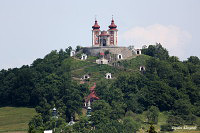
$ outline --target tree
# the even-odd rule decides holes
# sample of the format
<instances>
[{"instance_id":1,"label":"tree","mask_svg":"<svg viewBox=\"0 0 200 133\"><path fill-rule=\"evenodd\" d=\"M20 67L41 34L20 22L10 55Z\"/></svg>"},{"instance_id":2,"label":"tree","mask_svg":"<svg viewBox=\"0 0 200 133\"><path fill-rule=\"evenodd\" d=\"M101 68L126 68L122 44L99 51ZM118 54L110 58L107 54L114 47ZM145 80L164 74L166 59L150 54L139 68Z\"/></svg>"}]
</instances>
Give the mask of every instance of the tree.
<instances>
[{"instance_id":1,"label":"tree","mask_svg":"<svg viewBox=\"0 0 200 133\"><path fill-rule=\"evenodd\" d=\"M44 123L50 120L51 115L50 111L52 107L51 106L44 97L43 99L40 103L39 106L38 106L35 108L36 112L40 113L42 117Z\"/></svg>"},{"instance_id":2,"label":"tree","mask_svg":"<svg viewBox=\"0 0 200 133\"><path fill-rule=\"evenodd\" d=\"M161 60L167 60L169 57L168 51L164 48L162 46L160 43L156 43L156 45L148 45L150 46L146 49L142 49L142 53L153 57L159 58Z\"/></svg>"},{"instance_id":3,"label":"tree","mask_svg":"<svg viewBox=\"0 0 200 133\"><path fill-rule=\"evenodd\" d=\"M91 125L88 119L88 117L81 117L80 120L73 125L73 130L74 128L75 132L81 132L86 133L90 131L91 129Z\"/></svg>"},{"instance_id":4,"label":"tree","mask_svg":"<svg viewBox=\"0 0 200 133\"><path fill-rule=\"evenodd\" d=\"M125 109L126 105L122 102L120 102L112 101L111 105L112 109L111 116L112 119L116 120L123 117L125 113Z\"/></svg>"},{"instance_id":5,"label":"tree","mask_svg":"<svg viewBox=\"0 0 200 133\"><path fill-rule=\"evenodd\" d=\"M179 126L184 124L184 120L179 116L177 116L169 115L167 121L168 124L171 125L175 126Z\"/></svg>"},{"instance_id":6,"label":"tree","mask_svg":"<svg viewBox=\"0 0 200 133\"><path fill-rule=\"evenodd\" d=\"M152 124L147 132L150 133L157 133L155 130L155 128Z\"/></svg>"},{"instance_id":7,"label":"tree","mask_svg":"<svg viewBox=\"0 0 200 133\"><path fill-rule=\"evenodd\" d=\"M110 105L103 100L99 100L92 103L92 105L91 121L92 121L94 125L97 125L101 123L105 124L109 122L110 120L110 115L112 111Z\"/></svg>"},{"instance_id":8,"label":"tree","mask_svg":"<svg viewBox=\"0 0 200 133\"><path fill-rule=\"evenodd\" d=\"M180 62L178 57L176 56L170 56L168 60L171 62Z\"/></svg>"},{"instance_id":9,"label":"tree","mask_svg":"<svg viewBox=\"0 0 200 133\"><path fill-rule=\"evenodd\" d=\"M125 114L125 117L132 117L132 118L136 116L136 114L131 111L130 109L129 112L128 110Z\"/></svg>"},{"instance_id":10,"label":"tree","mask_svg":"<svg viewBox=\"0 0 200 133\"><path fill-rule=\"evenodd\" d=\"M185 119L185 123L189 125L194 125L196 123L197 117L191 113L190 114L185 116L184 119Z\"/></svg>"},{"instance_id":11,"label":"tree","mask_svg":"<svg viewBox=\"0 0 200 133\"><path fill-rule=\"evenodd\" d=\"M159 79L157 72L157 68L158 70L157 66L159 65L159 60L155 58L149 58L151 59L147 60L146 71L146 77L151 80L159 80Z\"/></svg>"},{"instance_id":12,"label":"tree","mask_svg":"<svg viewBox=\"0 0 200 133\"><path fill-rule=\"evenodd\" d=\"M76 48L76 52L79 52L80 51L82 47L78 45Z\"/></svg>"},{"instance_id":13,"label":"tree","mask_svg":"<svg viewBox=\"0 0 200 133\"><path fill-rule=\"evenodd\" d=\"M192 79L195 84L200 86L200 71L196 72L192 74Z\"/></svg>"},{"instance_id":14,"label":"tree","mask_svg":"<svg viewBox=\"0 0 200 133\"><path fill-rule=\"evenodd\" d=\"M174 114L177 115L189 115L191 112L192 107L190 102L188 101L190 100L184 99L178 99L180 100L176 100L174 104Z\"/></svg>"},{"instance_id":15,"label":"tree","mask_svg":"<svg viewBox=\"0 0 200 133\"><path fill-rule=\"evenodd\" d=\"M147 118L149 123L153 124L157 124L158 123L159 109L157 107L153 106L151 106L147 112Z\"/></svg>"},{"instance_id":16,"label":"tree","mask_svg":"<svg viewBox=\"0 0 200 133\"><path fill-rule=\"evenodd\" d=\"M31 120L28 125L29 127L29 128L28 132L31 133L42 133L44 129L43 125L44 127L43 122L42 115L40 114L38 114L34 116Z\"/></svg>"},{"instance_id":17,"label":"tree","mask_svg":"<svg viewBox=\"0 0 200 133\"><path fill-rule=\"evenodd\" d=\"M63 127L67 125L67 124L63 118L59 117L60 118L52 118L47 122L45 124L45 129L55 129L55 130L62 126Z\"/></svg>"},{"instance_id":18,"label":"tree","mask_svg":"<svg viewBox=\"0 0 200 133\"><path fill-rule=\"evenodd\" d=\"M190 62L196 65L199 64L200 64L200 61L198 57L196 56L191 56L188 58L188 62Z\"/></svg>"},{"instance_id":19,"label":"tree","mask_svg":"<svg viewBox=\"0 0 200 133\"><path fill-rule=\"evenodd\" d=\"M123 120L123 128L124 132L128 133L132 133L137 131L138 129L139 131L140 125L138 122L134 121L135 120L131 117L125 117Z\"/></svg>"},{"instance_id":20,"label":"tree","mask_svg":"<svg viewBox=\"0 0 200 133\"><path fill-rule=\"evenodd\" d=\"M75 86L77 85L73 86L70 88L66 89L64 94L61 99L62 99L63 102L66 108L65 107L65 112L67 120L70 120L70 117L76 112L80 114L82 106L82 102L83 98L81 95L80 89L79 91L77 87L76 89L77 86Z\"/></svg>"},{"instance_id":21,"label":"tree","mask_svg":"<svg viewBox=\"0 0 200 133\"><path fill-rule=\"evenodd\" d=\"M172 87L176 87L178 89L182 88L184 85L184 81L185 79L183 73L175 72L171 74L168 79L169 79L168 83L169 81L169 86Z\"/></svg>"}]
</instances>

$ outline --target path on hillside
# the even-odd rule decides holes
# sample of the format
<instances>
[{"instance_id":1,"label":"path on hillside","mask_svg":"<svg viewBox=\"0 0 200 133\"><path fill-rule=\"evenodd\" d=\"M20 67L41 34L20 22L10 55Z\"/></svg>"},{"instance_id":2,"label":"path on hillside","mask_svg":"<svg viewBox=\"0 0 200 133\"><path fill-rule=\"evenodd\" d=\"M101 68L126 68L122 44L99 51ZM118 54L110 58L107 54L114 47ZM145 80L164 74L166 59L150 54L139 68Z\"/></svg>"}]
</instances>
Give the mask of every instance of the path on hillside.
<instances>
[{"instance_id":1,"label":"path on hillside","mask_svg":"<svg viewBox=\"0 0 200 133\"><path fill-rule=\"evenodd\" d=\"M124 71L133 72L137 72L137 70L130 69L126 68L123 67L125 66L114 66L110 64L107 65L113 66L113 67Z\"/></svg>"},{"instance_id":2,"label":"path on hillside","mask_svg":"<svg viewBox=\"0 0 200 133\"><path fill-rule=\"evenodd\" d=\"M82 70L86 68L87 67L94 66L98 64L93 63L95 64L86 65L82 67L77 69L73 69L72 72ZM88 60L87 62L89 62ZM81 59L81 61L82 61L82 60ZM90 61L90 63L91 63L91 62Z\"/></svg>"},{"instance_id":3,"label":"path on hillside","mask_svg":"<svg viewBox=\"0 0 200 133\"><path fill-rule=\"evenodd\" d=\"M124 68L124 66L118 64L118 62L126 60L130 60L137 57L138 56L132 56L126 59L118 60L112 62L112 64L107 64L110 66L114 66L112 67L117 68L124 71L135 72L137 72L137 70L130 69L126 68ZM117 63L117 65L113 65L113 63Z\"/></svg>"},{"instance_id":4,"label":"path on hillside","mask_svg":"<svg viewBox=\"0 0 200 133\"><path fill-rule=\"evenodd\" d=\"M83 67L76 69L71 70L71 72L81 71L82 70L88 67L89 67L93 66L98 65L93 62L85 60L82 60L78 58L74 57L71 57L74 59L80 61L84 61L90 63L94 63L92 64L83 66ZM73 79L77 80L81 80L81 78L79 78L72 76Z\"/></svg>"}]
</instances>

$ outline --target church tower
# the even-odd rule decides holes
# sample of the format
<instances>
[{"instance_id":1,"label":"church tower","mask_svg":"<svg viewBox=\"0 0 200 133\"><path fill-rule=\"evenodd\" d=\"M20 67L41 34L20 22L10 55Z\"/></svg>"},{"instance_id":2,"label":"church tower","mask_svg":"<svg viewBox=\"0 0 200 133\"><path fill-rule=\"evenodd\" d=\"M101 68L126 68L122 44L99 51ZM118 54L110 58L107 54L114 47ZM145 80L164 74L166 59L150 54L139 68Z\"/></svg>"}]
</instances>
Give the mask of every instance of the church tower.
<instances>
[{"instance_id":1,"label":"church tower","mask_svg":"<svg viewBox=\"0 0 200 133\"><path fill-rule=\"evenodd\" d=\"M117 39L118 39L117 36L117 31L119 31L115 28L117 28L117 25L115 25L114 20L112 17L111 24L109 27L109 30L108 31L110 35L110 45L113 46L117 46L117 42L118 44Z\"/></svg>"},{"instance_id":2,"label":"church tower","mask_svg":"<svg viewBox=\"0 0 200 133\"><path fill-rule=\"evenodd\" d=\"M100 42L99 38L100 32L100 26L99 26L97 21L95 18L95 24L91 27L93 28L92 33L92 46L99 46Z\"/></svg>"}]
</instances>

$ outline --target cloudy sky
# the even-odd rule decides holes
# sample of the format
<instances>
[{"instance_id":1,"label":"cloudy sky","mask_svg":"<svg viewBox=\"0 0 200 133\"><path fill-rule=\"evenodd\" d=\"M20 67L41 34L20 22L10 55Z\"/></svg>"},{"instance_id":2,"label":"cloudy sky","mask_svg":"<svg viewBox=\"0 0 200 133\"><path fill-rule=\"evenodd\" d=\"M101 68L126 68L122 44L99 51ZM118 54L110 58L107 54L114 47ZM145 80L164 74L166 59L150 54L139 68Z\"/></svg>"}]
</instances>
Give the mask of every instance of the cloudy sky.
<instances>
[{"instance_id":1,"label":"cloudy sky","mask_svg":"<svg viewBox=\"0 0 200 133\"><path fill-rule=\"evenodd\" d=\"M102 30L107 30L113 14L114 15L114 19L119 31L119 46L126 46L133 45L137 48L141 48L144 45L154 44L159 41L170 53L172 55L178 56L181 60L185 60L191 55L200 57L200 0L102 0L98 1L92 0L0 0L0 70L9 68L20 67L23 65L30 64L37 58L42 58L51 51L54 50L64 49L70 46L76 47L76 45L87 46L91 46L92 39L91 36L91 28L94 23L95 14Z\"/></svg>"}]
</instances>

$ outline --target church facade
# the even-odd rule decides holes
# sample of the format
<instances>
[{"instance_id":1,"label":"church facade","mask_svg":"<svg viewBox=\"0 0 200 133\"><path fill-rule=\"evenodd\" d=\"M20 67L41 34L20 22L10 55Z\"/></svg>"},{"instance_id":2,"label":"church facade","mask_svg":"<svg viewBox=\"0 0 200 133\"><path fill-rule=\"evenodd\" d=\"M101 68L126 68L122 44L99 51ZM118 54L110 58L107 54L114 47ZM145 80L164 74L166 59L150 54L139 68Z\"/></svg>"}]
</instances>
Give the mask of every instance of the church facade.
<instances>
[{"instance_id":1,"label":"church facade","mask_svg":"<svg viewBox=\"0 0 200 133\"><path fill-rule=\"evenodd\" d=\"M117 31L118 33L117 26L115 24L113 19L112 18L111 25L110 24L109 29L107 31L103 30L102 32L100 29L100 25L99 27L98 23L96 19L95 22L94 26L92 26L93 30L92 31L92 46L95 47L109 46L113 47L111 46L117 46Z\"/></svg>"}]
</instances>

